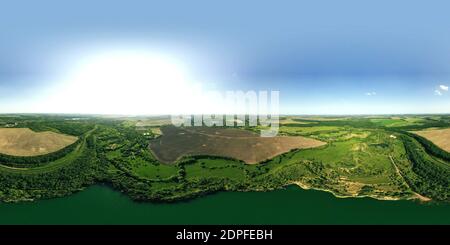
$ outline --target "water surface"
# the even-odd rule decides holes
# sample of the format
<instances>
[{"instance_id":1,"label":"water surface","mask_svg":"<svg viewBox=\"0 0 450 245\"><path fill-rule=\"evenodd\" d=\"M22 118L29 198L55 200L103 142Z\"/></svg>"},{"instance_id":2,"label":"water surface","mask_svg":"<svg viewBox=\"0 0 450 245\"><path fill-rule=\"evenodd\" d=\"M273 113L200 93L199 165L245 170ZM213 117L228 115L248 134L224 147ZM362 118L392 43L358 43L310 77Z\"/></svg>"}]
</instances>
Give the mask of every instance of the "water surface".
<instances>
[{"instance_id":1,"label":"water surface","mask_svg":"<svg viewBox=\"0 0 450 245\"><path fill-rule=\"evenodd\" d=\"M0 224L450 224L450 204L422 204L412 201L380 201L368 198L336 198L332 194L320 191L310 190L304 190L294 186L281 190L269 192L222 192L188 201L169 204L141 203L134 202L124 195L106 186L95 185L68 197L24 203L0 203Z\"/></svg>"}]
</instances>

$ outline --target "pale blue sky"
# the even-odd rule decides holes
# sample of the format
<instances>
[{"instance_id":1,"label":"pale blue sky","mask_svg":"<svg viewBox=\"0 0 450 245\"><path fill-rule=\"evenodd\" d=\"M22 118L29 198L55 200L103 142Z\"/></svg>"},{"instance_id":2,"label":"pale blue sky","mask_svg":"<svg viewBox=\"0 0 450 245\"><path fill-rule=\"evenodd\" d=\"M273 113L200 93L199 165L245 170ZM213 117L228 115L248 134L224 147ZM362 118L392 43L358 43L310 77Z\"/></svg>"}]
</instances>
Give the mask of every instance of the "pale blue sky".
<instances>
[{"instance_id":1,"label":"pale blue sky","mask_svg":"<svg viewBox=\"0 0 450 245\"><path fill-rule=\"evenodd\" d=\"M129 1L60 1L52 0L32 1L16 0L1 2L0 11L0 112L53 112L48 108L36 106L36 99L56 91L48 89L63 81L64 73L70 73L73 64L100 49L145 49L167 54L183 61L196 80L203 82L206 87L246 90L274 89L280 90L282 113L320 114L423 113L450 113L450 95L446 86L450 86L450 3L446 1L358 1L354 0L332 1L239 1L235 0L223 1Z\"/></svg>"}]
</instances>

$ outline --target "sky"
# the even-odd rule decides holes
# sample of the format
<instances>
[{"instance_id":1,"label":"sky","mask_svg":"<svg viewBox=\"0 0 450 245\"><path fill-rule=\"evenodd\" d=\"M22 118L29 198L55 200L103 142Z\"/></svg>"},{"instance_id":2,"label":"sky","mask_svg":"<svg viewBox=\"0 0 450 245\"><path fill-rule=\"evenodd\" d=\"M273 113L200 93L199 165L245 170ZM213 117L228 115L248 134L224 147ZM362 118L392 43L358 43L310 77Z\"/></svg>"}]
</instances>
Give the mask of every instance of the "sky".
<instances>
[{"instance_id":1,"label":"sky","mask_svg":"<svg viewBox=\"0 0 450 245\"><path fill-rule=\"evenodd\" d=\"M185 91L200 85L203 90L280 91L280 112L284 114L379 114L450 113L450 18L448 1L390 1L386 0L370 1L343 0L339 1L240 1L236 0L220 1L195 0L187 1L139 1L89 0L67 1L48 0L34 1L2 1L0 8L0 113L50 112L55 113L164 114L183 107L187 110L198 104L187 102L193 94L181 95Z\"/></svg>"}]
</instances>

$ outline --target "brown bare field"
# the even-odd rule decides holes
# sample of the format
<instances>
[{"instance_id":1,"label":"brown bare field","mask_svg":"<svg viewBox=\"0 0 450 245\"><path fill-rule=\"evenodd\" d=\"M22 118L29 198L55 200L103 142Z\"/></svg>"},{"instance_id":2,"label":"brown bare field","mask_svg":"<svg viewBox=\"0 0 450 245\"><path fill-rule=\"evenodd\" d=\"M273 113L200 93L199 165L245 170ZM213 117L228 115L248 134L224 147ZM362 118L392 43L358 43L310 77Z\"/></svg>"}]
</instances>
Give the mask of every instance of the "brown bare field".
<instances>
[{"instance_id":1,"label":"brown bare field","mask_svg":"<svg viewBox=\"0 0 450 245\"><path fill-rule=\"evenodd\" d=\"M281 136L264 138L255 133L241 129L229 128L200 127L184 128L179 128L172 126L166 126L161 128L163 134L160 138L150 141L149 147L157 159L165 163L172 163L183 156L190 155L205 155L229 157L243 161L249 164L257 163L294 149L299 149L316 147L324 145L326 143L317 140L303 137L299 137Z\"/></svg>"},{"instance_id":2,"label":"brown bare field","mask_svg":"<svg viewBox=\"0 0 450 245\"><path fill-rule=\"evenodd\" d=\"M444 150L448 152L450 152L450 128L446 128L448 129L430 129L421 131L417 131L413 132L429 140Z\"/></svg>"},{"instance_id":3,"label":"brown bare field","mask_svg":"<svg viewBox=\"0 0 450 245\"><path fill-rule=\"evenodd\" d=\"M35 132L27 128L0 128L0 153L9 155L20 156L33 156L47 154L61 149L73 143L77 140L77 137L51 132Z\"/></svg>"}]
</instances>

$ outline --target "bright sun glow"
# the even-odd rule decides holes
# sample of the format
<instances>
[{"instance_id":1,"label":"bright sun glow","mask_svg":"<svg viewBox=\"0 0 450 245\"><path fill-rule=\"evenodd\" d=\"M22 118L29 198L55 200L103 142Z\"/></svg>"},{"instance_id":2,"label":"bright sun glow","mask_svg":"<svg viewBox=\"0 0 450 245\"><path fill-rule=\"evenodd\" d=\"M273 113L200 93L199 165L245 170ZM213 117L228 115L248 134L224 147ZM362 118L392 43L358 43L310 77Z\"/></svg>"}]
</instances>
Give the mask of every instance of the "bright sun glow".
<instances>
[{"instance_id":1,"label":"bright sun glow","mask_svg":"<svg viewBox=\"0 0 450 245\"><path fill-rule=\"evenodd\" d=\"M157 114L180 113L189 104L183 103L192 91L194 84L190 83L185 68L179 61L162 56L144 52L126 51L116 51L84 58L73 70L65 81L60 83L52 90L50 98L46 102L45 108L53 108L52 111L62 111L76 113L126 114Z\"/></svg>"}]
</instances>

